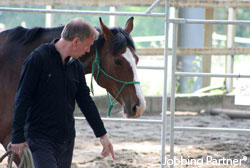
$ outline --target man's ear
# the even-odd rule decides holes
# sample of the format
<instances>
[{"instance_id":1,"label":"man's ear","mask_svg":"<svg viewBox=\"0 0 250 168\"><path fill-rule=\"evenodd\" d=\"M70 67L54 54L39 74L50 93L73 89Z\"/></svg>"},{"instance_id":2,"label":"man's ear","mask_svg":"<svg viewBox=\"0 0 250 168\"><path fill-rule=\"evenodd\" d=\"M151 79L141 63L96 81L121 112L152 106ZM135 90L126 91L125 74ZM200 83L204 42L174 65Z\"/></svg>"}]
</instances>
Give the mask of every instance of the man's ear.
<instances>
[{"instance_id":1,"label":"man's ear","mask_svg":"<svg viewBox=\"0 0 250 168\"><path fill-rule=\"evenodd\" d=\"M79 37L75 37L72 42L74 47L76 47L78 42L80 41L80 38Z\"/></svg>"}]
</instances>

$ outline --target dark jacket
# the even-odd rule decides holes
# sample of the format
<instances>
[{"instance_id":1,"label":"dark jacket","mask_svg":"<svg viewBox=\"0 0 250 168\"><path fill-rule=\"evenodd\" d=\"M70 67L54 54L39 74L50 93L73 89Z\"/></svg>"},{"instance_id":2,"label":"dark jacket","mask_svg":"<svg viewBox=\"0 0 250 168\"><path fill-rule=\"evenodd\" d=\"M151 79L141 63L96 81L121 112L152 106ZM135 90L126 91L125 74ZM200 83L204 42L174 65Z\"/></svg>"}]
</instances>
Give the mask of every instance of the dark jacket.
<instances>
[{"instance_id":1,"label":"dark jacket","mask_svg":"<svg viewBox=\"0 0 250 168\"><path fill-rule=\"evenodd\" d=\"M74 119L73 113L75 108L75 100L77 103L97 137L104 135L106 131L97 109L91 97L90 96L89 89L86 84L83 67L82 63L77 59L67 58L65 64L62 63L62 59L53 42L49 44L43 44L30 54L26 59L23 65L20 81L15 99L14 114L14 119L12 127L12 144L24 142L25 138L47 138L59 143L72 140L75 136Z\"/></svg>"}]
</instances>

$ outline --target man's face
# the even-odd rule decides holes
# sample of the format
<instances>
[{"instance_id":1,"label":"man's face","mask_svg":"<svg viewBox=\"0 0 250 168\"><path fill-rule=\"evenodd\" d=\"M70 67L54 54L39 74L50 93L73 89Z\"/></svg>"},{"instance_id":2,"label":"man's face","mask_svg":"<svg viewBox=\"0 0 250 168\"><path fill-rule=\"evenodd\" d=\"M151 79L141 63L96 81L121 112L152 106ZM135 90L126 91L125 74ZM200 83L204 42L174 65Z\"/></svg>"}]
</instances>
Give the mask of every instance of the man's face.
<instances>
[{"instance_id":1,"label":"man's face","mask_svg":"<svg viewBox=\"0 0 250 168\"><path fill-rule=\"evenodd\" d=\"M78 58L85 54L90 52L90 47L93 45L94 41L94 36L91 36L82 41L80 41L80 39L76 42L76 46L74 47L72 57L77 59Z\"/></svg>"}]
</instances>

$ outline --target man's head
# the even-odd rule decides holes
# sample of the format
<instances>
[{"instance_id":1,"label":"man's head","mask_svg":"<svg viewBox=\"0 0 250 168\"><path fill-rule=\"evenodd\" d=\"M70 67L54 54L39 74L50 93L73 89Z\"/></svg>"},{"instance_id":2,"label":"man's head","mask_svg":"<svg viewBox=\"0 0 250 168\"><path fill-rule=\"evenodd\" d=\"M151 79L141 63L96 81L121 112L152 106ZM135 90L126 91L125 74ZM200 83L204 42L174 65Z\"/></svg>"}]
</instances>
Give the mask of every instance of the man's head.
<instances>
[{"instance_id":1,"label":"man's head","mask_svg":"<svg viewBox=\"0 0 250 168\"><path fill-rule=\"evenodd\" d=\"M66 24L61 34L61 38L71 43L72 45L72 49L71 56L74 58L78 58L87 52L91 51L90 50L90 47L97 38L98 38L99 34L97 30L93 26L83 19L79 18L78 19L74 19L70 21L70 22Z\"/></svg>"}]
</instances>

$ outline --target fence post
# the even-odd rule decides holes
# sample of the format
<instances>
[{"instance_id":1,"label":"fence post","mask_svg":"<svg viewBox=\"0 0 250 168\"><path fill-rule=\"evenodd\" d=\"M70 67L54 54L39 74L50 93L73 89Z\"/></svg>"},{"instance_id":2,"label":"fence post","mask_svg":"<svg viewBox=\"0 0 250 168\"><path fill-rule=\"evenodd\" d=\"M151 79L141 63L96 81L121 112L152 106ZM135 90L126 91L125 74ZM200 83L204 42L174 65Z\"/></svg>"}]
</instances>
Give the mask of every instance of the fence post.
<instances>
[{"instance_id":1,"label":"fence post","mask_svg":"<svg viewBox=\"0 0 250 168\"><path fill-rule=\"evenodd\" d=\"M230 48L234 47L235 28L235 25L228 25L227 28L227 47ZM226 64L225 69L226 67L226 73L233 73L234 61L234 55L229 55L227 56L226 57ZM228 11L228 20L235 20L236 18L236 13L234 8L229 8ZM228 92L231 92L233 88L233 79L231 78L227 78L226 81L226 88Z\"/></svg>"}]
</instances>

